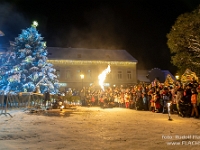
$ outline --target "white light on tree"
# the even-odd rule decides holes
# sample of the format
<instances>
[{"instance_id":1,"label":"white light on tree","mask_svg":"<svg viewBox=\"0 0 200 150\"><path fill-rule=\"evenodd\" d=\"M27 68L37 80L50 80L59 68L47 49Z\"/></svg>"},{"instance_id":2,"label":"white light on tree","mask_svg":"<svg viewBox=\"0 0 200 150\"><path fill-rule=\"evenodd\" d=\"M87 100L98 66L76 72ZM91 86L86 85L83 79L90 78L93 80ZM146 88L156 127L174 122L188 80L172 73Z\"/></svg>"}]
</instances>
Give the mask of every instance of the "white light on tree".
<instances>
[{"instance_id":1,"label":"white light on tree","mask_svg":"<svg viewBox=\"0 0 200 150\"><path fill-rule=\"evenodd\" d=\"M98 76L99 82L99 84L103 91L104 89L104 85L103 85L106 78L106 75L110 73L111 69L110 70L110 65L108 65L108 67Z\"/></svg>"},{"instance_id":2,"label":"white light on tree","mask_svg":"<svg viewBox=\"0 0 200 150\"><path fill-rule=\"evenodd\" d=\"M45 43L44 41L43 46L46 47L46 42Z\"/></svg>"},{"instance_id":3,"label":"white light on tree","mask_svg":"<svg viewBox=\"0 0 200 150\"><path fill-rule=\"evenodd\" d=\"M33 22L32 26L35 27L39 26L38 25L38 22L37 21L33 21Z\"/></svg>"}]
</instances>

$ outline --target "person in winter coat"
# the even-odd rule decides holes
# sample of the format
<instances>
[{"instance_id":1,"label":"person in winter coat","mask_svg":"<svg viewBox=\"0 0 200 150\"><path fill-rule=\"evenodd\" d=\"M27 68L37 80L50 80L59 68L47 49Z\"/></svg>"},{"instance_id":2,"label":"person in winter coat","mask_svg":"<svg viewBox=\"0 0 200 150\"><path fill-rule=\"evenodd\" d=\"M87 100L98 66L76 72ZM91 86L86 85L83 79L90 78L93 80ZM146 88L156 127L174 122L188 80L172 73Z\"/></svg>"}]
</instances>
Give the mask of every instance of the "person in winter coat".
<instances>
[{"instance_id":1,"label":"person in winter coat","mask_svg":"<svg viewBox=\"0 0 200 150\"><path fill-rule=\"evenodd\" d=\"M169 88L165 87L163 93L162 92L163 106L163 113L162 111L163 114L167 112L167 103L169 103L171 99L171 94L168 89Z\"/></svg>"},{"instance_id":2,"label":"person in winter coat","mask_svg":"<svg viewBox=\"0 0 200 150\"><path fill-rule=\"evenodd\" d=\"M197 96L197 105L198 113L200 113L200 87L198 87L197 90L198 95Z\"/></svg>"},{"instance_id":3,"label":"person in winter coat","mask_svg":"<svg viewBox=\"0 0 200 150\"><path fill-rule=\"evenodd\" d=\"M143 108L144 110L148 110L148 104L147 97L146 93L144 93L142 94L143 104Z\"/></svg>"},{"instance_id":4,"label":"person in winter coat","mask_svg":"<svg viewBox=\"0 0 200 150\"><path fill-rule=\"evenodd\" d=\"M82 89L80 93L81 103L82 101L82 106L85 106L85 89Z\"/></svg>"},{"instance_id":5,"label":"person in winter coat","mask_svg":"<svg viewBox=\"0 0 200 150\"><path fill-rule=\"evenodd\" d=\"M129 108L129 103L130 97L128 93L125 93L124 97L125 103L125 107L128 108Z\"/></svg>"},{"instance_id":6,"label":"person in winter coat","mask_svg":"<svg viewBox=\"0 0 200 150\"><path fill-rule=\"evenodd\" d=\"M179 105L181 100L182 100L184 95L184 91L182 87L180 86L179 86L176 92L176 103L178 114L180 114L180 109Z\"/></svg>"},{"instance_id":7,"label":"person in winter coat","mask_svg":"<svg viewBox=\"0 0 200 150\"><path fill-rule=\"evenodd\" d=\"M156 93L154 96L155 107L155 111L156 113L160 112L161 105L160 102L160 94L161 93L157 92Z\"/></svg>"},{"instance_id":8,"label":"person in winter coat","mask_svg":"<svg viewBox=\"0 0 200 150\"><path fill-rule=\"evenodd\" d=\"M104 103L104 99L102 95L99 100L100 107L103 107Z\"/></svg>"},{"instance_id":9,"label":"person in winter coat","mask_svg":"<svg viewBox=\"0 0 200 150\"><path fill-rule=\"evenodd\" d=\"M96 101L93 93L91 96L91 105L94 106L95 105L95 101Z\"/></svg>"},{"instance_id":10,"label":"person in winter coat","mask_svg":"<svg viewBox=\"0 0 200 150\"><path fill-rule=\"evenodd\" d=\"M185 89L184 92L185 100L186 102L191 104L191 99L192 91L191 93L192 85L190 84L188 84Z\"/></svg>"},{"instance_id":11,"label":"person in winter coat","mask_svg":"<svg viewBox=\"0 0 200 150\"><path fill-rule=\"evenodd\" d=\"M152 111L151 106L151 102L153 94L152 90L149 90L147 96L148 106L148 110L151 111Z\"/></svg>"},{"instance_id":12,"label":"person in winter coat","mask_svg":"<svg viewBox=\"0 0 200 150\"><path fill-rule=\"evenodd\" d=\"M192 88L191 91L192 92L191 99L192 109L191 118L192 116L193 118L195 113L195 117L197 118L199 118L199 116L197 108L197 94L199 93L197 93L195 88Z\"/></svg>"},{"instance_id":13,"label":"person in winter coat","mask_svg":"<svg viewBox=\"0 0 200 150\"><path fill-rule=\"evenodd\" d=\"M119 108L119 103L118 94L116 92L114 95L114 101L115 107L118 106Z\"/></svg>"},{"instance_id":14,"label":"person in winter coat","mask_svg":"<svg viewBox=\"0 0 200 150\"><path fill-rule=\"evenodd\" d=\"M155 97L156 93L152 93L151 95L150 106L151 109L149 109L153 112L155 112L155 99L156 95Z\"/></svg>"}]
</instances>

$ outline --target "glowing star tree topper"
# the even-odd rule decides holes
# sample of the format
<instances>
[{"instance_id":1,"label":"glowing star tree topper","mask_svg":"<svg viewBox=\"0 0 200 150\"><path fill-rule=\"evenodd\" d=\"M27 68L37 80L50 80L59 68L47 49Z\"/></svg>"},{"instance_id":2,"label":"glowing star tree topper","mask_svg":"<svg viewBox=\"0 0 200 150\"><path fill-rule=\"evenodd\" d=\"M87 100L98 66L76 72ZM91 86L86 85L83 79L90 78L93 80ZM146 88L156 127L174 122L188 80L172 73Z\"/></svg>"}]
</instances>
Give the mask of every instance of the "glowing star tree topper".
<instances>
[{"instance_id":1,"label":"glowing star tree topper","mask_svg":"<svg viewBox=\"0 0 200 150\"><path fill-rule=\"evenodd\" d=\"M38 22L37 21L33 21L32 27L36 27L35 28L38 26Z\"/></svg>"},{"instance_id":2,"label":"glowing star tree topper","mask_svg":"<svg viewBox=\"0 0 200 150\"><path fill-rule=\"evenodd\" d=\"M98 76L100 88L101 87L103 91L104 89L104 85L103 85L107 75L108 74L111 72L110 65L108 65L108 67Z\"/></svg>"}]
</instances>

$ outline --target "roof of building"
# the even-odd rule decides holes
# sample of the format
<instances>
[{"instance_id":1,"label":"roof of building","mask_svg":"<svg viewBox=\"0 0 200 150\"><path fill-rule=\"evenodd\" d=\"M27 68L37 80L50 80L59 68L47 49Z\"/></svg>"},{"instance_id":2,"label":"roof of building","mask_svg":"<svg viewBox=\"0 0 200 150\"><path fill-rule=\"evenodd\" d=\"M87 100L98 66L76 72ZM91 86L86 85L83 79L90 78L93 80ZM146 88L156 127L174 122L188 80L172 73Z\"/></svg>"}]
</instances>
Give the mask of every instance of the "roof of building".
<instances>
[{"instance_id":1,"label":"roof of building","mask_svg":"<svg viewBox=\"0 0 200 150\"><path fill-rule=\"evenodd\" d=\"M144 82L151 82L155 80L156 77L161 83L164 83L168 75L170 75L173 80L176 80L174 76L171 74L169 70L162 70L158 68L154 68L150 70L137 70L137 77L139 81Z\"/></svg>"},{"instance_id":2,"label":"roof of building","mask_svg":"<svg viewBox=\"0 0 200 150\"><path fill-rule=\"evenodd\" d=\"M161 71L165 74L164 75L166 79L167 75L170 75L173 80L177 80L176 79L174 76L174 74L173 76L169 70L163 70Z\"/></svg>"},{"instance_id":3,"label":"roof of building","mask_svg":"<svg viewBox=\"0 0 200 150\"><path fill-rule=\"evenodd\" d=\"M51 47L47 47L48 55L48 59L53 60L57 59L58 60L64 60L62 59L69 60L92 60L111 61L127 61L136 62L138 61L125 50L113 50L99 49L95 49L77 48L69 48Z\"/></svg>"}]
</instances>

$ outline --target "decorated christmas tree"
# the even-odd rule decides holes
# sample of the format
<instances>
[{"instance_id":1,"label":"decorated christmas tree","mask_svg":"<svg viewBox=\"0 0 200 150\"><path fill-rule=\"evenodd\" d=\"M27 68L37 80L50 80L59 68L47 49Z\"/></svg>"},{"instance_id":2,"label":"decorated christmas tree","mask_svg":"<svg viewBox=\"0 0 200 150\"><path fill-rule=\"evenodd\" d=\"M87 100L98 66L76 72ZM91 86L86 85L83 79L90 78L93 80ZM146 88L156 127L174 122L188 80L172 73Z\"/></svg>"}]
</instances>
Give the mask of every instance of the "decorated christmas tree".
<instances>
[{"instance_id":1,"label":"decorated christmas tree","mask_svg":"<svg viewBox=\"0 0 200 150\"><path fill-rule=\"evenodd\" d=\"M22 33L12 42L10 42L10 49L5 53L1 54L0 59L0 90L4 91L4 93L13 92L30 92L39 91L42 93L49 92L53 94L58 93L59 86L57 78L55 74L56 70L53 67L53 65L47 62L47 56L48 52L47 51L46 42L43 41L43 37L39 34L36 28L38 24L34 21L33 25L25 30L22 30Z\"/></svg>"}]
</instances>

